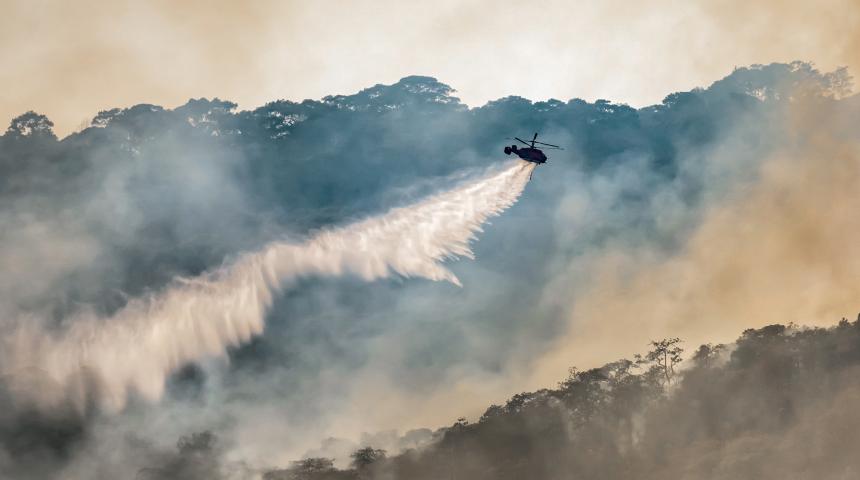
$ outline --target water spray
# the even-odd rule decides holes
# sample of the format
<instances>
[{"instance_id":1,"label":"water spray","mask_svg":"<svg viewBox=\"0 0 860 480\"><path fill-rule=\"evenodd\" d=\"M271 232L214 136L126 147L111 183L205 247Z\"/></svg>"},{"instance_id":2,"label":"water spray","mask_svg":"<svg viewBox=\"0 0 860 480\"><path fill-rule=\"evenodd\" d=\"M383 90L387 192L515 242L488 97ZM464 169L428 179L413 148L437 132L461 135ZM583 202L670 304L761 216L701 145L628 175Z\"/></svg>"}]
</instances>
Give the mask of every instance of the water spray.
<instances>
[{"instance_id":1,"label":"water spray","mask_svg":"<svg viewBox=\"0 0 860 480\"><path fill-rule=\"evenodd\" d=\"M368 281L394 276L418 277L460 285L458 278L442 264L445 260L462 257L473 258L470 243L488 219L501 213L518 200L536 164L518 160L495 172L407 206L339 228L325 230L303 243L273 242L258 251L244 254L231 263L195 278L178 280L160 294L133 300L115 314L106 318L84 313L68 320L70 327L59 333L50 333L25 326L15 334L14 351L6 355L4 364L18 369L33 367L45 372L67 391L81 391L84 385L98 384L99 399L106 408L117 410L125 406L130 389L155 402L163 395L167 376L188 363L226 354L228 348L245 343L263 332L267 313L276 295L298 278L309 276L332 276L353 275Z\"/></svg>"}]
</instances>

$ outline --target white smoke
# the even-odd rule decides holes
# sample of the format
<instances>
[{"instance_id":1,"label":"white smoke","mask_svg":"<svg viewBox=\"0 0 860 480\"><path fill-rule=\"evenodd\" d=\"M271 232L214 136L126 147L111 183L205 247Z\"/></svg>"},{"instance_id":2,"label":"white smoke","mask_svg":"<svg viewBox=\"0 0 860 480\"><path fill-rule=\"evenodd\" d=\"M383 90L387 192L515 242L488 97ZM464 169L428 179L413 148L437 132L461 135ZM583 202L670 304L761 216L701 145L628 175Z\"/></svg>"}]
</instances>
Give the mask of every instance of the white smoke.
<instances>
[{"instance_id":1,"label":"white smoke","mask_svg":"<svg viewBox=\"0 0 860 480\"><path fill-rule=\"evenodd\" d=\"M369 281L395 275L448 281L460 285L459 279L440 262L455 257L473 257L469 244L484 222L511 206L521 194L535 165L527 162L517 161L500 171L405 207L340 228L324 231L303 243L274 242L255 252L244 254L228 265L195 278L178 280L174 286L155 296L134 300L110 318L100 318L92 314L81 314L67 321L69 327L60 333L51 334L33 327L22 326L13 336L5 339L4 371L32 368L45 372L60 385L61 392L85 392L87 382L96 382L104 407L122 409L132 388L153 402L162 396L167 375L190 362L224 354L228 347L241 344L263 332L265 315L278 291L298 277L317 275L337 276L351 274Z\"/></svg>"}]
</instances>

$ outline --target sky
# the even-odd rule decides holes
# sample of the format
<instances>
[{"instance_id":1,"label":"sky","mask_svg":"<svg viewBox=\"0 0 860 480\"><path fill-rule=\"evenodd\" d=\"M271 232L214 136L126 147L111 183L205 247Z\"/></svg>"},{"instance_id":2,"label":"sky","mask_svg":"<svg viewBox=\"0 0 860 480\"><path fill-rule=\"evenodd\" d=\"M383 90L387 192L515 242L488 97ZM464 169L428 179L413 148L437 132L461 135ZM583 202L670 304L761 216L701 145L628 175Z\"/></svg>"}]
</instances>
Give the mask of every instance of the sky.
<instances>
[{"instance_id":1,"label":"sky","mask_svg":"<svg viewBox=\"0 0 860 480\"><path fill-rule=\"evenodd\" d=\"M171 107L202 96L230 99L246 110L276 99L300 100L338 93L347 94L380 83L392 83L407 75L431 75L454 87L464 102L472 107L512 94L534 99L605 98L639 107L659 103L667 93L703 86L740 66L776 61L809 60L827 72L839 66L857 67L850 56L857 50L860 15L853 0L743 2L734 0L628 2L623 0L579 1L540 0L524 5L484 0L420 2L388 1L154 1L97 1L1 0L0 9L0 121L32 109L49 116L61 136L80 129L100 110L146 102Z\"/></svg>"}]
</instances>

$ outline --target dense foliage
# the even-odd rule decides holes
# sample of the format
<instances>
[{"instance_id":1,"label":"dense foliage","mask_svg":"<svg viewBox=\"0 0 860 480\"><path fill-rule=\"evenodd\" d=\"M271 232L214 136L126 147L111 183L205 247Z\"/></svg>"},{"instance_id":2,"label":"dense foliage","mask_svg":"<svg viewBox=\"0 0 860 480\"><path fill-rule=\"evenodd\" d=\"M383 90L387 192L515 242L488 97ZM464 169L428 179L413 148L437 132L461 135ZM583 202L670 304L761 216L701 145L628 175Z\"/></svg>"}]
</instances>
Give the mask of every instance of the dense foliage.
<instances>
[{"instance_id":1,"label":"dense foliage","mask_svg":"<svg viewBox=\"0 0 860 480\"><path fill-rule=\"evenodd\" d=\"M268 473L267 479L401 478L406 479L541 479L586 478L618 479L697 478L724 479L749 478L850 478L860 473L860 459L851 453L860 443L860 414L855 405L860 396L860 316L856 322L841 321L836 327L811 329L774 325L745 331L734 345L702 345L690 356L683 371L674 373L658 359L666 345L655 344L643 363L625 359L585 371L571 370L570 376L555 388L515 395L503 405L491 405L475 424L462 420L436 433L438 439L431 445L388 458L380 457L353 470L337 470L330 465L323 471L309 471L304 465L321 459L304 460L292 468Z\"/></svg>"},{"instance_id":2,"label":"dense foliage","mask_svg":"<svg viewBox=\"0 0 860 480\"><path fill-rule=\"evenodd\" d=\"M407 77L390 86L378 85L353 94L300 102L276 101L250 111L237 111L234 102L196 98L174 109L144 104L98 112L89 127L58 140L47 117L30 111L14 119L0 140L0 213L7 226L0 238L9 244L21 240L10 230L60 225L65 235L83 234L98 241L98 261L67 264L40 289L23 291L13 285L0 285L0 295L12 293L25 309L46 301L62 314L81 302L111 311L124 301L117 292L134 296L148 288L157 288L178 274L194 274L221 262L223 258L271 238L275 224L295 234L381 210L433 187L429 180L497 162L508 137L535 132L568 148L549 159L556 179L545 179L527 202L544 210L556 204L565 185L558 183L569 171L608 169L614 165L645 161L650 170L672 180L683 154L720 143L741 124L755 124L743 141L750 149L766 149L773 120L781 118L789 93L802 85L819 95L834 95L844 90L845 71L823 74L803 63L742 68L709 88L670 94L662 104L639 109L601 99L591 104L582 100L533 102L520 97L507 97L470 110L458 101L450 87L430 77ZM534 242L552 242L549 231L534 234ZM690 184L690 202L702 186Z\"/></svg>"}]
</instances>

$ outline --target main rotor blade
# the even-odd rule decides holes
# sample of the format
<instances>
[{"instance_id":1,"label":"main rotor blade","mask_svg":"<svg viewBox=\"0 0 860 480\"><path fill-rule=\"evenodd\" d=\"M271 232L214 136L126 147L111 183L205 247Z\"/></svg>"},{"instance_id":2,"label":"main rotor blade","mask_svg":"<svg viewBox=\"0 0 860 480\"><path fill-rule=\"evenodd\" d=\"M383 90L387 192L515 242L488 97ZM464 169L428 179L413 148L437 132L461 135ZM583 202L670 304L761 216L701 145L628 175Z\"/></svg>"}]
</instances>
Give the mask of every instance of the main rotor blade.
<instances>
[{"instance_id":1,"label":"main rotor blade","mask_svg":"<svg viewBox=\"0 0 860 480\"><path fill-rule=\"evenodd\" d=\"M530 146L529 142L527 142L517 137L514 137L515 140L519 141L524 144L528 146Z\"/></svg>"},{"instance_id":2,"label":"main rotor blade","mask_svg":"<svg viewBox=\"0 0 860 480\"><path fill-rule=\"evenodd\" d=\"M552 147L561 148L559 146L546 143L540 142L535 141L535 143Z\"/></svg>"},{"instance_id":3,"label":"main rotor blade","mask_svg":"<svg viewBox=\"0 0 860 480\"><path fill-rule=\"evenodd\" d=\"M538 134L539 133L535 132L532 142L534 142L536 139L538 135Z\"/></svg>"}]
</instances>

